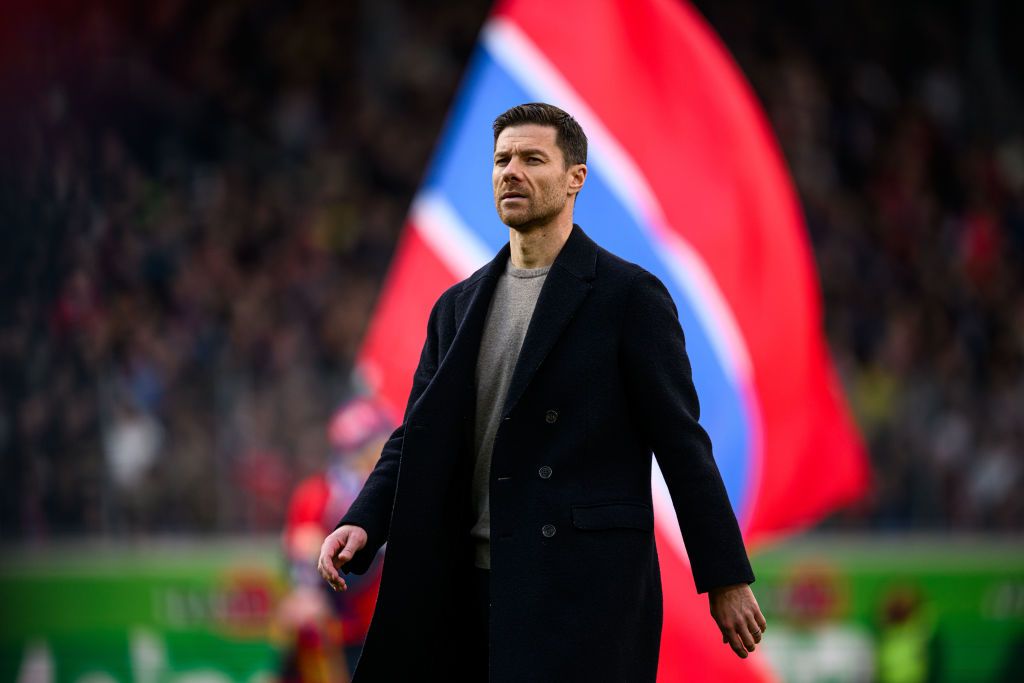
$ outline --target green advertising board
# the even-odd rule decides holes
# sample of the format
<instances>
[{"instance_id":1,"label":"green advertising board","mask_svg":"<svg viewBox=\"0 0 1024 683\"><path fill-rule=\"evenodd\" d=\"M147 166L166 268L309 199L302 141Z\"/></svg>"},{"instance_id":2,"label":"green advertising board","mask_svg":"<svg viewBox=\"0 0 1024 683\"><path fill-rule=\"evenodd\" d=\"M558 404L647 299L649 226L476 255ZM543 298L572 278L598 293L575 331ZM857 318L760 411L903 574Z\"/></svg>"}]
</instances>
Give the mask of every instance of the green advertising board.
<instances>
[{"instance_id":1,"label":"green advertising board","mask_svg":"<svg viewBox=\"0 0 1024 683\"><path fill-rule=\"evenodd\" d=\"M33 552L7 552L0 568L0 680L30 683L67 683L111 681L139 683L202 682L252 682L276 680L279 643L275 643L274 609L284 587L274 543L187 543L108 548L70 545Z\"/></svg>"},{"instance_id":2,"label":"green advertising board","mask_svg":"<svg viewBox=\"0 0 1024 683\"><path fill-rule=\"evenodd\" d=\"M933 539L870 536L861 538L812 536L798 539L755 554L752 559L758 579L754 591L770 625L765 640L765 654L787 683L859 681L914 683L933 681L972 683L1024 681L1019 662L1024 650L1024 545L1019 540Z\"/></svg>"},{"instance_id":3,"label":"green advertising board","mask_svg":"<svg viewBox=\"0 0 1024 683\"><path fill-rule=\"evenodd\" d=\"M284 635L275 622L276 607L286 588L275 539L264 540L155 543L133 546L61 545L42 549L6 548L0 566L0 680L22 683L254 683L276 681ZM1016 542L825 537L812 536L755 552L756 594L769 622L762 653L787 683L839 683L843 681L881 681L885 683L1022 681L1016 671L1024 646L1024 552Z\"/></svg>"}]
</instances>

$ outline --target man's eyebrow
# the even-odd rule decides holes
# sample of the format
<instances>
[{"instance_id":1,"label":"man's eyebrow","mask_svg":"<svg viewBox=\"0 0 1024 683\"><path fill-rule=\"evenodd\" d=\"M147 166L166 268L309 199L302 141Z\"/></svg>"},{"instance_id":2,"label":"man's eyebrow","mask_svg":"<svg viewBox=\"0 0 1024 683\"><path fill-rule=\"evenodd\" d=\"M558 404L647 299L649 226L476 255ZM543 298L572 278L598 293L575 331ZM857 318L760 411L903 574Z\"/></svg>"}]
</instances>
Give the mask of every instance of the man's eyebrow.
<instances>
[{"instance_id":1,"label":"man's eyebrow","mask_svg":"<svg viewBox=\"0 0 1024 683\"><path fill-rule=\"evenodd\" d=\"M523 148L518 151L518 154L523 156L534 155L547 157L549 155L543 149L537 148ZM499 149L494 152L494 157L496 158L500 156L507 156L511 154L510 150L506 149Z\"/></svg>"}]
</instances>

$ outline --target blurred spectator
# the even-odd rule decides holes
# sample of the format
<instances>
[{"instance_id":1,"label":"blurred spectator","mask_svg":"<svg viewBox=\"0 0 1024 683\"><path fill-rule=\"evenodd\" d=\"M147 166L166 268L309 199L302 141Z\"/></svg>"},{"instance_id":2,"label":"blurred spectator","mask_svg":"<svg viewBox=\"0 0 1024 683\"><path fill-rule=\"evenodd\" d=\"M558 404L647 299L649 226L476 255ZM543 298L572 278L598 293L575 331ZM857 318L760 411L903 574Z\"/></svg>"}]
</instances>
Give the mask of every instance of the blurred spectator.
<instances>
[{"instance_id":1,"label":"blurred spectator","mask_svg":"<svg viewBox=\"0 0 1024 683\"><path fill-rule=\"evenodd\" d=\"M376 463L384 445L394 429L395 420L384 407L368 396L357 396L343 403L332 417L327 428L332 455L327 468L304 479L291 494L283 537L284 550L292 586L281 607L282 622L293 638L282 660L282 681L289 683L311 683L322 680L349 681L363 647L376 602L384 555L382 549L364 574L346 576L346 590L337 592L319 576L316 566L323 541L349 509ZM326 668L333 673L325 678L313 674Z\"/></svg>"},{"instance_id":2,"label":"blurred spectator","mask_svg":"<svg viewBox=\"0 0 1024 683\"><path fill-rule=\"evenodd\" d=\"M917 587L896 585L887 589L880 607L877 661L878 665L878 683L927 683L938 680L941 669L939 658L940 653L935 614Z\"/></svg>"}]
</instances>

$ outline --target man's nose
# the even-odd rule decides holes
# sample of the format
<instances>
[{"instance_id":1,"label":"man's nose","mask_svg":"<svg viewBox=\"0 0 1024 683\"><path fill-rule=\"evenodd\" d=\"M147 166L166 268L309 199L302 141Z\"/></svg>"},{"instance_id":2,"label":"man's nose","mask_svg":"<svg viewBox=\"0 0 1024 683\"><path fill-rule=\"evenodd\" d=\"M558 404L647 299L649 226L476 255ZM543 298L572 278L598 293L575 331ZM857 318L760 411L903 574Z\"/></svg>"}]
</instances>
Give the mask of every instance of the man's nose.
<instances>
[{"instance_id":1,"label":"man's nose","mask_svg":"<svg viewBox=\"0 0 1024 683\"><path fill-rule=\"evenodd\" d=\"M513 178L517 179L521 177L521 166L515 158L511 158L501 172L501 176L504 178Z\"/></svg>"}]
</instances>

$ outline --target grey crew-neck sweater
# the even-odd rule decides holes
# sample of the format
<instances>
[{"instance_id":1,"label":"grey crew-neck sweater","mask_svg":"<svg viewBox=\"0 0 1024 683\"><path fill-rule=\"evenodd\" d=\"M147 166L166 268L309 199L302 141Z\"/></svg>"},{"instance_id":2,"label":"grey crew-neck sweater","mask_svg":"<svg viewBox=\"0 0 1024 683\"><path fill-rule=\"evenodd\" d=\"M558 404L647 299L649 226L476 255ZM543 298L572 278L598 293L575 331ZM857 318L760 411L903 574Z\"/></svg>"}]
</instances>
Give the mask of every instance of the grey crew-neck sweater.
<instances>
[{"instance_id":1,"label":"grey crew-neck sweater","mask_svg":"<svg viewBox=\"0 0 1024 683\"><path fill-rule=\"evenodd\" d=\"M510 258L492 296L480 344L476 369L476 412L474 441L475 453L471 491L471 501L476 521L470 531L474 545L474 564L481 568L490 569L489 477L493 444L511 379L541 288L551 266L528 269L514 267Z\"/></svg>"}]
</instances>

